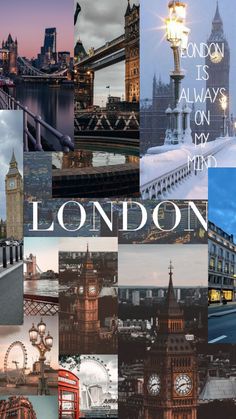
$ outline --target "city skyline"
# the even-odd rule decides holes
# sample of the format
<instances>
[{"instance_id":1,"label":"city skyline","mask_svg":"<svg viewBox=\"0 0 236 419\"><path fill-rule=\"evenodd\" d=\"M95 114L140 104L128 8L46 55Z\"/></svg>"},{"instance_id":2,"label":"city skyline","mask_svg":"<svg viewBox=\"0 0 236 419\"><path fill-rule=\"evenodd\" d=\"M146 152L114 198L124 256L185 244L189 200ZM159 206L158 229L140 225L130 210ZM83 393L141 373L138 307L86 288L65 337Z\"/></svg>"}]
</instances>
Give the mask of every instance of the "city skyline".
<instances>
[{"instance_id":1,"label":"city skyline","mask_svg":"<svg viewBox=\"0 0 236 419\"><path fill-rule=\"evenodd\" d=\"M232 168L216 168L212 169L209 169L209 185L208 189L209 209L209 220L225 231L226 233L234 235L234 242L236 239L236 204L235 200L236 190L236 171Z\"/></svg>"},{"instance_id":2,"label":"city skyline","mask_svg":"<svg viewBox=\"0 0 236 419\"><path fill-rule=\"evenodd\" d=\"M45 28L56 27L57 29L57 51L70 51L71 55L73 54L73 40L74 36L73 25L73 0L50 0L50 2L43 0L39 2L33 2L30 0L21 0L20 8L17 1L5 2L1 5L1 14L3 18L1 23L0 32L0 41L6 40L10 32L14 40L16 37L18 42L19 55L29 58L35 58L40 51L41 46L43 45L44 33ZM32 19L26 19L27 14L28 15L32 16Z\"/></svg>"},{"instance_id":3,"label":"city skyline","mask_svg":"<svg viewBox=\"0 0 236 419\"><path fill-rule=\"evenodd\" d=\"M0 218L6 219L6 208L5 185L5 177L8 171L13 151L14 152L20 173L23 174L23 140L22 136L23 128L23 111L0 110L0 147L1 153L0 176Z\"/></svg>"},{"instance_id":4,"label":"city skyline","mask_svg":"<svg viewBox=\"0 0 236 419\"><path fill-rule=\"evenodd\" d=\"M73 238L67 237L69 238L59 238L59 251L75 251L86 252L87 246L90 252L118 252L118 243L116 237L83 237Z\"/></svg>"},{"instance_id":5,"label":"city skyline","mask_svg":"<svg viewBox=\"0 0 236 419\"><path fill-rule=\"evenodd\" d=\"M92 47L97 48L101 46L124 33L124 17L127 6L127 0L113 0L111 8L111 0L103 0L99 2L95 2L92 0L80 0L81 11L79 15L77 24L75 28L75 44L79 39L83 42L84 47L87 52ZM125 95L125 63L121 62L101 71L96 72L95 76L94 91L94 103L101 106L105 106L108 94L121 97ZM131 3L137 4L138 0L132 0ZM110 85L110 89L106 88Z\"/></svg>"},{"instance_id":6,"label":"city skyline","mask_svg":"<svg viewBox=\"0 0 236 419\"><path fill-rule=\"evenodd\" d=\"M208 267L207 263L208 253L208 249L207 245L172 245L123 245L119 246L118 270L118 284L124 286L160 286L167 287L169 280L169 270L170 260L172 261L173 269L173 281L174 287L191 285L200 286L207 286L208 280Z\"/></svg>"},{"instance_id":7,"label":"city skyline","mask_svg":"<svg viewBox=\"0 0 236 419\"><path fill-rule=\"evenodd\" d=\"M141 4L141 31L140 54L141 60L140 64L141 84L141 99L152 98L152 84L154 73L158 79L161 77L163 83L168 83L170 73L173 69L173 55L170 46L165 37L165 24L164 19L168 17L168 1L153 3L153 0L147 0ZM201 0L197 2L187 0L187 16L186 25L191 30L189 38L189 42L198 44L206 42L210 34L217 3L216 0L208 0L208 2ZM231 53L230 68L230 85L231 93L230 102L233 112L236 113L236 102L234 98L235 86L234 74L236 70L236 55L233 46L233 41L236 35L236 29L232 17L234 14L234 4L229 0L219 2L219 11L223 21L224 31L229 44ZM195 57L197 58L191 58L187 57L182 59L182 66L185 71L185 77L182 83L184 88L189 87L191 91L195 87L199 90L205 87L205 82L199 81L196 82L197 75L196 64L204 64L204 58ZM159 60L158 57L165 57L165 60ZM197 103L199 108L201 103ZM202 12L204 7L204 15Z\"/></svg>"},{"instance_id":8,"label":"city skyline","mask_svg":"<svg viewBox=\"0 0 236 419\"><path fill-rule=\"evenodd\" d=\"M116 238L84 237L68 237L64 238L52 237L44 237L44 240L38 237L25 237L24 242L24 256L28 257L31 252L35 257L36 255L37 264L42 271L52 270L55 272L59 272L58 261L58 255L59 251L69 251L74 252L78 251L82 252L86 252L87 244L89 248L89 251L94 252L100 251L103 252L117 252L117 248L118 246Z\"/></svg>"}]
</instances>

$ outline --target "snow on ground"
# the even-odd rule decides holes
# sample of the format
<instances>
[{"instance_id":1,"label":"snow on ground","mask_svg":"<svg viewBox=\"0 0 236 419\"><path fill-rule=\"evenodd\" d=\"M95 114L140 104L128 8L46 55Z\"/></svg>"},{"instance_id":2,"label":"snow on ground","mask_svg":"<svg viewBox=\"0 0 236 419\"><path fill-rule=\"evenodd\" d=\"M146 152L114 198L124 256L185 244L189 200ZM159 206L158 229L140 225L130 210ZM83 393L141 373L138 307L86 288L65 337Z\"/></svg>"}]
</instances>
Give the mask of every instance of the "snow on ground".
<instances>
[{"instance_id":1,"label":"snow on ground","mask_svg":"<svg viewBox=\"0 0 236 419\"><path fill-rule=\"evenodd\" d=\"M208 199L208 170L204 170L203 172L199 172L196 176L193 174L184 181L181 185L171 192L168 196L174 199ZM217 160L217 167L236 167L236 143L232 144L218 152L215 156Z\"/></svg>"},{"instance_id":2,"label":"snow on ground","mask_svg":"<svg viewBox=\"0 0 236 419\"><path fill-rule=\"evenodd\" d=\"M146 155L141 160L141 177L142 185L174 169L182 164L186 163L186 156L185 149L175 150L156 155ZM180 183L167 194L164 196L173 199L208 199L208 172L206 168L204 171L199 172L195 175L194 173ZM217 161L217 167L236 167L236 138L225 140L222 141L227 141L224 148L219 151L214 155ZM215 145L221 141L223 139L214 141ZM181 153L176 154L177 150ZM185 155L185 161L183 161Z\"/></svg>"}]
</instances>

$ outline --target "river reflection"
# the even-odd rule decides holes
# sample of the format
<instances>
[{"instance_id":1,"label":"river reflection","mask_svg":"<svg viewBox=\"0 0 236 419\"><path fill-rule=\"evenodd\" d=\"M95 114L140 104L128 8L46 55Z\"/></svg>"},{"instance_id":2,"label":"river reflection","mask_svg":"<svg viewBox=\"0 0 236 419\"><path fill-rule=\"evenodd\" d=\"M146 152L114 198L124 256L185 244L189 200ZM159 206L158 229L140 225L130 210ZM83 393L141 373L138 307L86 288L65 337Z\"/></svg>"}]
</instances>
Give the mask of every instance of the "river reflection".
<instances>
[{"instance_id":1,"label":"river reflection","mask_svg":"<svg viewBox=\"0 0 236 419\"><path fill-rule=\"evenodd\" d=\"M41 116L43 120L44 120L54 128L58 130L62 133L68 135L73 139L74 132L74 92L73 87L68 86L52 87L46 84L21 83L12 88L9 89L9 93L20 101L22 105L26 106L34 113Z\"/></svg>"},{"instance_id":2,"label":"river reflection","mask_svg":"<svg viewBox=\"0 0 236 419\"><path fill-rule=\"evenodd\" d=\"M62 154L64 153L53 153L52 164L54 169L58 169L62 170L69 169L74 169L88 167L95 167L115 165L120 164L131 163L138 163L139 159L135 156L128 156L124 154L120 153L112 153L101 151L78 150L72 153Z\"/></svg>"}]
</instances>

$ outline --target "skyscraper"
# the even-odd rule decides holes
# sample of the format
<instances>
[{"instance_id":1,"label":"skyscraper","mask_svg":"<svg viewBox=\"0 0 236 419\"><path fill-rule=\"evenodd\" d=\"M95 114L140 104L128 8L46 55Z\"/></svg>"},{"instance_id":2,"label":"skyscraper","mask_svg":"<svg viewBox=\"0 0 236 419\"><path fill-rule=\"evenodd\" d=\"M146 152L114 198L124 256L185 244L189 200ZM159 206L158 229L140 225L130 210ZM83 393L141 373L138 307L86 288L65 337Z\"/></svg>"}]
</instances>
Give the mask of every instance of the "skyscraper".
<instances>
[{"instance_id":1,"label":"skyscraper","mask_svg":"<svg viewBox=\"0 0 236 419\"><path fill-rule=\"evenodd\" d=\"M38 56L38 67L42 67L52 65L56 63L57 63L57 34L55 26L54 28L47 28L45 29L44 42L43 46L41 47L41 51L39 55Z\"/></svg>"}]
</instances>

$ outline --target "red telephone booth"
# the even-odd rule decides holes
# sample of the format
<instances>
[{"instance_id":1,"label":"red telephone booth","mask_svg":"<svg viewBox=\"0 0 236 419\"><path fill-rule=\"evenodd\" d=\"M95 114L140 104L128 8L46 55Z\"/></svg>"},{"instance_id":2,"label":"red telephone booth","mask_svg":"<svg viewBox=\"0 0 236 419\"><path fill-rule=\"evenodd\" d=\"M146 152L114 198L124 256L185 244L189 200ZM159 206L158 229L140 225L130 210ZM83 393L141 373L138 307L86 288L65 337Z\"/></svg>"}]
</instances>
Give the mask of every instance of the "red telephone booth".
<instances>
[{"instance_id":1,"label":"red telephone booth","mask_svg":"<svg viewBox=\"0 0 236 419\"><path fill-rule=\"evenodd\" d=\"M72 372L65 370L59 370L58 377L58 381L59 403L59 419L79 419L79 379Z\"/></svg>"}]
</instances>

